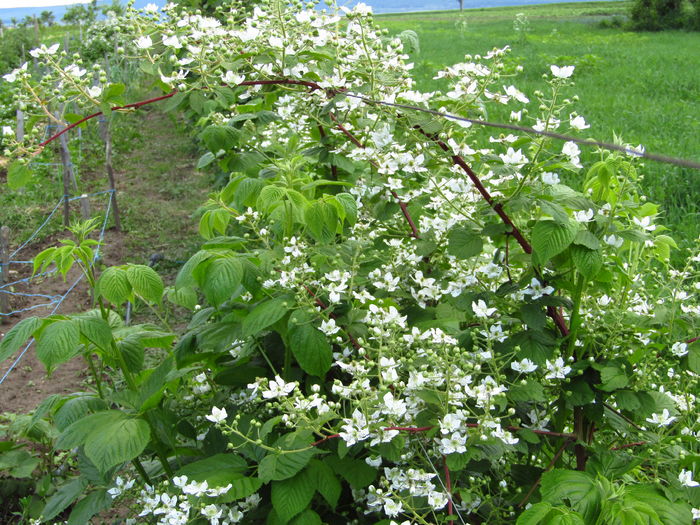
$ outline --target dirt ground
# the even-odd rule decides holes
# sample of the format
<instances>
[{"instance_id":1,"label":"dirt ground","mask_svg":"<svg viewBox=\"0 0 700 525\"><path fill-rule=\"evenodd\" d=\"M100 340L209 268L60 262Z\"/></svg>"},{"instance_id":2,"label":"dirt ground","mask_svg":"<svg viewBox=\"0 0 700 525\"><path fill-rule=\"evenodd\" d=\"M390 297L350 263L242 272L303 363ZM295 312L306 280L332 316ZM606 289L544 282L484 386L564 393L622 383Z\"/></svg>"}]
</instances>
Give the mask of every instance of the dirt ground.
<instances>
[{"instance_id":1,"label":"dirt ground","mask_svg":"<svg viewBox=\"0 0 700 525\"><path fill-rule=\"evenodd\" d=\"M0 413L7 412L24 413L33 410L47 395L73 392L81 389L85 376L85 364L81 358L76 358L58 367L50 377L46 377L46 370L36 356L32 344L0 386ZM21 283L12 288L13 292L36 293L52 296L62 296L80 276L80 271L74 268L67 275L65 281L57 274L39 278L27 283ZM87 285L82 279L55 311L56 314L67 314L90 309L92 304ZM115 264L122 260L121 247L123 243L123 234L107 230L105 235L104 260L105 264ZM57 304L44 306L3 318L6 322L0 325L0 336L5 333L22 319L32 316L44 317L51 314ZM12 310L25 310L51 301L42 297L10 296L10 306ZM41 242L27 247L20 254L29 260L44 249L56 244L63 235L48 238ZM31 265L13 265L10 270L10 276L13 281L29 277L31 273ZM0 363L0 378L4 377L24 348L24 344L15 355Z\"/></svg>"}]
</instances>

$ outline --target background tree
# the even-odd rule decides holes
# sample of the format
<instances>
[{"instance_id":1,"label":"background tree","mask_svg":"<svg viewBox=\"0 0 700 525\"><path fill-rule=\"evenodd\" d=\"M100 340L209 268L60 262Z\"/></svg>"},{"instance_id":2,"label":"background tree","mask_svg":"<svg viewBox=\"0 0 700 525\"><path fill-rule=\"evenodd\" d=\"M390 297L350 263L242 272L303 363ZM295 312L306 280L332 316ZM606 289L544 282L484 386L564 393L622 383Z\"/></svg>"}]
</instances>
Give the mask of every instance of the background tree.
<instances>
[{"instance_id":1,"label":"background tree","mask_svg":"<svg viewBox=\"0 0 700 525\"><path fill-rule=\"evenodd\" d=\"M42 24L49 27L54 25L55 23L55 16L52 11L46 10L40 13L39 21Z\"/></svg>"},{"instance_id":2,"label":"background tree","mask_svg":"<svg viewBox=\"0 0 700 525\"><path fill-rule=\"evenodd\" d=\"M631 20L633 28L640 30L644 30L657 31L667 29L676 29L691 25L688 23L692 18L689 13L684 12L683 0L635 0L631 10Z\"/></svg>"},{"instance_id":3,"label":"background tree","mask_svg":"<svg viewBox=\"0 0 700 525\"><path fill-rule=\"evenodd\" d=\"M109 16L109 12L114 13L115 16L122 16L125 12L125 7L121 4L119 0L112 0L112 3L109 5L104 5L99 8L101 12L104 16Z\"/></svg>"}]
</instances>

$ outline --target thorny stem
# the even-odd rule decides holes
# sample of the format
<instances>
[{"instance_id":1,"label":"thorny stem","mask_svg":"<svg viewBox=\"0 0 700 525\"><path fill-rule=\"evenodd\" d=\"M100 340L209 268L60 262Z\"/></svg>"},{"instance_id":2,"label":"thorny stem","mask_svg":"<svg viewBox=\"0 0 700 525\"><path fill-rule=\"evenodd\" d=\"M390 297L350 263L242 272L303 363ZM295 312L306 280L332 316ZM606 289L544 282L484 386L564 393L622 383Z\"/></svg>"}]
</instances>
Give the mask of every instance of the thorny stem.
<instances>
[{"instance_id":1,"label":"thorny stem","mask_svg":"<svg viewBox=\"0 0 700 525\"><path fill-rule=\"evenodd\" d=\"M448 515L452 515L453 511L452 486L450 472L445 456L443 454L443 463L445 476L445 480L447 492L448 500ZM451 520L447 523L450 525L454 525L454 520Z\"/></svg>"}]
</instances>

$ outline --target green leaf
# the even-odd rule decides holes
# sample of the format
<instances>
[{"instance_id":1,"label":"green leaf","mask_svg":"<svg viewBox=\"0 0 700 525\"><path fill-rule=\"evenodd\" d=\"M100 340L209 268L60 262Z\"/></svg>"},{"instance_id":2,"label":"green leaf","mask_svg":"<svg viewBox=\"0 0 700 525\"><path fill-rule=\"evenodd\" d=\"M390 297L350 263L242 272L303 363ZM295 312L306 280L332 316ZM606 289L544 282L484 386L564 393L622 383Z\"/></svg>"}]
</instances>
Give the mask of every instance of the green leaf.
<instances>
[{"instance_id":1,"label":"green leaf","mask_svg":"<svg viewBox=\"0 0 700 525\"><path fill-rule=\"evenodd\" d=\"M86 393L80 393L69 399L58 409L54 415L54 419L58 430L62 432L67 429L70 425L86 416L90 413L103 411L107 409L106 403L95 395Z\"/></svg>"},{"instance_id":2,"label":"green leaf","mask_svg":"<svg viewBox=\"0 0 700 525\"><path fill-rule=\"evenodd\" d=\"M576 246L577 245L583 246L591 250L598 250L601 246L598 238L587 230L583 229L578 232L573 242Z\"/></svg>"},{"instance_id":3,"label":"green leaf","mask_svg":"<svg viewBox=\"0 0 700 525\"><path fill-rule=\"evenodd\" d=\"M626 488L629 494L633 496L640 501L644 502L653 507L664 525L670 525L691 523L692 515L691 509L689 505L681 500L671 502L652 486L648 485L633 485Z\"/></svg>"},{"instance_id":4,"label":"green leaf","mask_svg":"<svg viewBox=\"0 0 700 525\"><path fill-rule=\"evenodd\" d=\"M528 327L534 330L542 330L546 325L547 317L543 308L537 304L533 303L524 303L520 309L520 318L526 323Z\"/></svg>"},{"instance_id":5,"label":"green leaf","mask_svg":"<svg viewBox=\"0 0 700 525\"><path fill-rule=\"evenodd\" d=\"M13 190L19 189L28 184L32 178L32 172L27 164L16 161L9 166L7 174L7 182L9 187Z\"/></svg>"},{"instance_id":6,"label":"green leaf","mask_svg":"<svg viewBox=\"0 0 700 525\"><path fill-rule=\"evenodd\" d=\"M241 263L236 257L220 257L210 261L206 267L203 280L201 278L199 283L206 298L209 303L217 307L230 298L240 285L243 274L243 268Z\"/></svg>"},{"instance_id":7,"label":"green leaf","mask_svg":"<svg viewBox=\"0 0 700 525\"><path fill-rule=\"evenodd\" d=\"M177 471L178 476L185 475L190 479L199 482L206 481L210 487L217 487L224 486L240 478L247 468L247 464L240 455L232 454L227 454L221 453L209 457L186 465Z\"/></svg>"},{"instance_id":8,"label":"green leaf","mask_svg":"<svg viewBox=\"0 0 700 525\"><path fill-rule=\"evenodd\" d=\"M600 250L592 249L579 245L572 245L571 249L571 253L574 264L579 272L585 277L589 279L595 278L603 265L603 260Z\"/></svg>"},{"instance_id":9,"label":"green leaf","mask_svg":"<svg viewBox=\"0 0 700 525\"><path fill-rule=\"evenodd\" d=\"M288 322L288 340L291 351L302 369L309 374L322 377L328 372L332 363L332 349L325 335L313 326L311 318L301 310L296 310L291 316Z\"/></svg>"},{"instance_id":10,"label":"green leaf","mask_svg":"<svg viewBox=\"0 0 700 525\"><path fill-rule=\"evenodd\" d=\"M0 363L17 351L23 343L25 343L39 327L42 323L40 319L35 317L29 317L22 320L8 331L0 342Z\"/></svg>"},{"instance_id":11,"label":"green leaf","mask_svg":"<svg viewBox=\"0 0 700 525\"><path fill-rule=\"evenodd\" d=\"M227 151L233 148L238 143L239 131L231 126L209 126L199 135L210 151L215 153L221 150Z\"/></svg>"},{"instance_id":12,"label":"green leaf","mask_svg":"<svg viewBox=\"0 0 700 525\"><path fill-rule=\"evenodd\" d=\"M322 525L322 521L319 515L314 511L310 509L307 509L300 514L291 521L289 525Z\"/></svg>"},{"instance_id":13,"label":"green leaf","mask_svg":"<svg viewBox=\"0 0 700 525\"><path fill-rule=\"evenodd\" d=\"M97 282L96 287L96 294L106 299L114 305L119 305L125 302L131 296L131 286L124 269L117 267L110 267L103 272Z\"/></svg>"},{"instance_id":14,"label":"green leaf","mask_svg":"<svg viewBox=\"0 0 700 525\"><path fill-rule=\"evenodd\" d=\"M281 296L258 304L244 319L242 325L242 337L246 338L257 334L278 321L285 316L289 310L289 306L293 301L291 297L287 296Z\"/></svg>"},{"instance_id":15,"label":"green leaf","mask_svg":"<svg viewBox=\"0 0 700 525\"><path fill-rule=\"evenodd\" d=\"M83 417L70 424L59 436L55 444L55 448L65 450L75 448L83 445L92 431L103 427L118 418L123 417L123 413L116 410L104 410Z\"/></svg>"},{"instance_id":16,"label":"green leaf","mask_svg":"<svg viewBox=\"0 0 700 525\"><path fill-rule=\"evenodd\" d=\"M363 460L346 457L342 458L330 456L324 461L332 467L334 471L342 477L356 490L362 489L368 486L374 481L377 476L377 470L366 463Z\"/></svg>"},{"instance_id":17,"label":"green leaf","mask_svg":"<svg viewBox=\"0 0 700 525\"><path fill-rule=\"evenodd\" d=\"M345 212L345 220L348 224L353 225L356 223L358 214L357 207L357 203L355 198L351 194L347 193L340 193L335 195L336 202L337 200L343 208Z\"/></svg>"},{"instance_id":18,"label":"green leaf","mask_svg":"<svg viewBox=\"0 0 700 525\"><path fill-rule=\"evenodd\" d=\"M483 248L483 243L481 235L465 227L455 227L448 233L448 252L458 258L465 259L479 255Z\"/></svg>"},{"instance_id":19,"label":"green leaf","mask_svg":"<svg viewBox=\"0 0 700 525\"><path fill-rule=\"evenodd\" d=\"M700 374L700 340L690 343L689 347L687 359L688 359L688 366L691 371L697 374ZM0 355L0 362L2 359L2 355ZM0 350L2 347L0 344Z\"/></svg>"},{"instance_id":20,"label":"green leaf","mask_svg":"<svg viewBox=\"0 0 700 525\"><path fill-rule=\"evenodd\" d=\"M67 320L62 320L53 323L45 328L37 342L36 351L37 356L49 371L54 369L56 366L69 360L79 352L80 338L80 333L77 325L73 321Z\"/></svg>"},{"instance_id":21,"label":"green leaf","mask_svg":"<svg viewBox=\"0 0 700 525\"><path fill-rule=\"evenodd\" d=\"M560 503L564 500L568 500L574 509L582 514L586 523L594 523L600 509L601 501L601 494L593 478L588 473L561 469L554 469L543 474L541 481L542 500L553 504Z\"/></svg>"},{"instance_id":22,"label":"green leaf","mask_svg":"<svg viewBox=\"0 0 700 525\"><path fill-rule=\"evenodd\" d=\"M310 503L314 495L316 486L314 476L306 469L293 477L282 481L274 481L271 486L271 502L277 514L283 521L287 522L306 508Z\"/></svg>"},{"instance_id":23,"label":"green leaf","mask_svg":"<svg viewBox=\"0 0 700 525\"><path fill-rule=\"evenodd\" d=\"M322 461L316 459L312 459L307 467L307 471L316 478L315 485L317 490L333 509L337 506L342 490L341 485L331 467Z\"/></svg>"},{"instance_id":24,"label":"green leaf","mask_svg":"<svg viewBox=\"0 0 700 525\"><path fill-rule=\"evenodd\" d=\"M539 382L528 380L525 385L517 384L513 385L509 390L508 397L514 401L527 402L541 402L545 401L544 388Z\"/></svg>"},{"instance_id":25,"label":"green leaf","mask_svg":"<svg viewBox=\"0 0 700 525\"><path fill-rule=\"evenodd\" d=\"M282 449L283 453L272 452L265 456L260 462L258 468L258 476L264 482L285 480L294 476L306 466L317 450L309 445L311 441L311 434L307 432L297 432L292 434L288 434L279 439L276 443L276 447ZM299 452L283 452L290 450L297 450L302 449L305 447L310 447Z\"/></svg>"},{"instance_id":26,"label":"green leaf","mask_svg":"<svg viewBox=\"0 0 700 525\"><path fill-rule=\"evenodd\" d=\"M197 295L194 289L190 287L183 287L181 288L170 288L167 292L167 298L172 303L192 311L198 303Z\"/></svg>"},{"instance_id":27,"label":"green leaf","mask_svg":"<svg viewBox=\"0 0 700 525\"><path fill-rule=\"evenodd\" d=\"M269 213L273 208L281 204L286 194L286 189L272 184L271 184L264 187L261 191L256 202L256 208L265 213Z\"/></svg>"},{"instance_id":28,"label":"green leaf","mask_svg":"<svg viewBox=\"0 0 700 525\"><path fill-rule=\"evenodd\" d=\"M106 489L102 489L91 493L75 505L68 520L68 525L84 525L90 522L91 518L103 510L111 506L112 502L112 497L108 494Z\"/></svg>"},{"instance_id":29,"label":"green leaf","mask_svg":"<svg viewBox=\"0 0 700 525\"><path fill-rule=\"evenodd\" d=\"M551 216L555 222L562 224L566 224L569 220L568 214L564 208L559 204L542 199L537 202L540 204L541 211L545 214Z\"/></svg>"},{"instance_id":30,"label":"green leaf","mask_svg":"<svg viewBox=\"0 0 700 525\"><path fill-rule=\"evenodd\" d=\"M565 223L560 223L550 220L540 220L535 225L532 232L532 247L540 264L544 264L553 257L562 252L571 244L577 233L578 229L578 225L569 220Z\"/></svg>"},{"instance_id":31,"label":"green leaf","mask_svg":"<svg viewBox=\"0 0 700 525\"><path fill-rule=\"evenodd\" d=\"M35 457L27 451L22 449L17 449L0 453L0 471L7 470L10 476L16 478L29 478L40 462L39 458Z\"/></svg>"},{"instance_id":32,"label":"green leaf","mask_svg":"<svg viewBox=\"0 0 700 525\"><path fill-rule=\"evenodd\" d=\"M100 472L105 472L112 467L136 458L144 450L150 439L150 429L148 423L144 420L131 418L121 412L117 412L120 416L115 416L104 423L101 428L94 429L85 440L84 450L88 458L93 462Z\"/></svg>"},{"instance_id":33,"label":"green leaf","mask_svg":"<svg viewBox=\"0 0 700 525\"><path fill-rule=\"evenodd\" d=\"M105 87L101 95L100 100L104 102L112 103L119 102L121 95L125 92L126 88L125 84L121 83L113 83Z\"/></svg>"},{"instance_id":34,"label":"green leaf","mask_svg":"<svg viewBox=\"0 0 700 525\"><path fill-rule=\"evenodd\" d=\"M232 501L248 497L259 490L264 482L258 478L242 476L234 479L230 482L232 486L226 494L221 497L224 502Z\"/></svg>"},{"instance_id":35,"label":"green leaf","mask_svg":"<svg viewBox=\"0 0 700 525\"><path fill-rule=\"evenodd\" d=\"M629 384L629 378L623 368L613 363L609 363L600 370L601 380L601 384L599 388L607 392L611 392L618 389L623 388Z\"/></svg>"},{"instance_id":36,"label":"green leaf","mask_svg":"<svg viewBox=\"0 0 700 525\"><path fill-rule=\"evenodd\" d=\"M211 152L206 152L205 154L200 157L195 168L199 170L209 165L210 164L215 160L216 160L216 156Z\"/></svg>"},{"instance_id":37,"label":"green leaf","mask_svg":"<svg viewBox=\"0 0 700 525\"><path fill-rule=\"evenodd\" d=\"M108 323L102 319L93 316L85 317L81 316L74 319L81 334L92 343L103 350L108 351L111 347L113 340L112 331Z\"/></svg>"},{"instance_id":38,"label":"green leaf","mask_svg":"<svg viewBox=\"0 0 700 525\"><path fill-rule=\"evenodd\" d=\"M517 521L517 525L537 525L541 523L547 524L547 521L543 521L549 514L552 508L552 505L546 502L539 502L524 511L519 517Z\"/></svg>"},{"instance_id":39,"label":"green leaf","mask_svg":"<svg viewBox=\"0 0 700 525\"><path fill-rule=\"evenodd\" d=\"M47 502L41 514L44 521L50 521L71 505L79 496L83 494L87 484L87 480L80 478L76 478L62 485Z\"/></svg>"},{"instance_id":40,"label":"green leaf","mask_svg":"<svg viewBox=\"0 0 700 525\"><path fill-rule=\"evenodd\" d=\"M130 264L126 271L126 276L135 294L139 296L146 301L154 303L160 303L163 295L164 287L161 277L153 269L148 266L142 265L136 265Z\"/></svg>"},{"instance_id":41,"label":"green leaf","mask_svg":"<svg viewBox=\"0 0 700 525\"><path fill-rule=\"evenodd\" d=\"M335 240L336 232L338 225L338 213L334 206L321 200L312 203L307 209L305 213L305 219L306 225L312 237L319 243L329 243Z\"/></svg>"}]
</instances>

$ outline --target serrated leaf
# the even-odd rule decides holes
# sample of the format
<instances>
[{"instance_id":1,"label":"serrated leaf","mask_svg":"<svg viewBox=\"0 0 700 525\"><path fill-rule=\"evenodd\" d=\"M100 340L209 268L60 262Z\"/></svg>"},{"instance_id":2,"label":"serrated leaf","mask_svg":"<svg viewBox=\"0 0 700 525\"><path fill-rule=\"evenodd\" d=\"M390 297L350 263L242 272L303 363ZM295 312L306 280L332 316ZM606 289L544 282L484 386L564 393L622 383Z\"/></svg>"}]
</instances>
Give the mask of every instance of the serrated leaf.
<instances>
[{"instance_id":1,"label":"serrated leaf","mask_svg":"<svg viewBox=\"0 0 700 525\"><path fill-rule=\"evenodd\" d=\"M629 378L623 368L611 363L602 368L600 371L601 379L601 385L598 387L602 390L609 392L625 387L629 382Z\"/></svg>"},{"instance_id":2,"label":"serrated leaf","mask_svg":"<svg viewBox=\"0 0 700 525\"><path fill-rule=\"evenodd\" d=\"M119 305L125 302L131 295L131 286L124 269L117 267L110 267L105 270L98 279L96 286L96 294L106 299L114 305Z\"/></svg>"},{"instance_id":3,"label":"serrated leaf","mask_svg":"<svg viewBox=\"0 0 700 525\"><path fill-rule=\"evenodd\" d=\"M87 456L102 473L112 467L131 460L135 458L144 450L150 439L150 429L148 423L141 419L130 418L126 414L119 412L120 417L116 416L103 423L102 427L93 430L85 440L84 449Z\"/></svg>"},{"instance_id":4,"label":"serrated leaf","mask_svg":"<svg viewBox=\"0 0 700 525\"><path fill-rule=\"evenodd\" d=\"M216 160L216 156L211 152L206 153L200 157L196 165L196 169L200 169L204 168L209 165Z\"/></svg>"},{"instance_id":5,"label":"serrated leaf","mask_svg":"<svg viewBox=\"0 0 700 525\"><path fill-rule=\"evenodd\" d=\"M93 344L103 350L109 350L113 341L112 332L111 328L107 322L100 318L94 317L81 317L74 318L74 321L78 327L82 336L89 340Z\"/></svg>"},{"instance_id":6,"label":"serrated leaf","mask_svg":"<svg viewBox=\"0 0 700 525\"><path fill-rule=\"evenodd\" d=\"M68 525L84 525L90 522L91 518L103 510L111 506L112 502L112 498L109 494L106 489L93 491L75 505L68 520Z\"/></svg>"},{"instance_id":7,"label":"serrated leaf","mask_svg":"<svg viewBox=\"0 0 700 525\"><path fill-rule=\"evenodd\" d=\"M541 330L545 327L547 318L544 309L537 304L531 303L524 303L520 309L520 316L523 322L527 324L528 327L534 330Z\"/></svg>"},{"instance_id":8,"label":"serrated leaf","mask_svg":"<svg viewBox=\"0 0 700 525\"><path fill-rule=\"evenodd\" d=\"M307 469L311 475L315 476L315 483L316 489L326 501L334 510L337 505L342 491L341 485L332 469L321 460L314 459L311 460Z\"/></svg>"},{"instance_id":9,"label":"serrated leaf","mask_svg":"<svg viewBox=\"0 0 700 525\"><path fill-rule=\"evenodd\" d=\"M230 298L240 285L243 274L243 270L241 262L237 258L231 257L219 257L208 262L203 279L199 279L199 283L205 296L209 303L217 307Z\"/></svg>"},{"instance_id":10,"label":"serrated leaf","mask_svg":"<svg viewBox=\"0 0 700 525\"><path fill-rule=\"evenodd\" d=\"M275 453L270 453L261 460L258 467L258 476L263 482L284 480L292 477L307 465L314 453L313 449L302 452L288 453L281 454Z\"/></svg>"},{"instance_id":11,"label":"serrated leaf","mask_svg":"<svg viewBox=\"0 0 700 525\"><path fill-rule=\"evenodd\" d=\"M356 223L358 214L357 207L357 203L355 197L348 193L340 193L335 195L336 202L337 200L343 208L345 212L345 220L348 224L353 225Z\"/></svg>"},{"instance_id":12,"label":"serrated leaf","mask_svg":"<svg viewBox=\"0 0 700 525\"><path fill-rule=\"evenodd\" d=\"M592 279L596 277L602 267L603 261L601 253L599 250L591 249L581 245L571 245L571 253L572 259L577 270L585 277L589 279Z\"/></svg>"},{"instance_id":13,"label":"serrated leaf","mask_svg":"<svg viewBox=\"0 0 700 525\"><path fill-rule=\"evenodd\" d=\"M571 243L575 237L579 228L577 224L570 221L564 223L560 223L550 220L540 220L535 224L532 234L532 247L540 264L544 264L553 257L565 250Z\"/></svg>"},{"instance_id":14,"label":"serrated leaf","mask_svg":"<svg viewBox=\"0 0 700 525\"><path fill-rule=\"evenodd\" d=\"M200 135L201 138L210 151L215 153L221 150L227 151L231 149L237 144L240 133L237 129L230 126L220 126L214 125L206 128Z\"/></svg>"},{"instance_id":15,"label":"serrated leaf","mask_svg":"<svg viewBox=\"0 0 700 525\"><path fill-rule=\"evenodd\" d=\"M62 485L52 496L46 503L41 514L44 521L50 521L67 508L83 493L87 484L87 480L80 478L76 478Z\"/></svg>"},{"instance_id":16,"label":"serrated leaf","mask_svg":"<svg viewBox=\"0 0 700 525\"><path fill-rule=\"evenodd\" d=\"M7 173L7 182L9 187L13 190L19 189L28 184L32 178L32 173L28 165L24 163L20 163L19 161L15 161L10 166Z\"/></svg>"},{"instance_id":17,"label":"serrated leaf","mask_svg":"<svg viewBox=\"0 0 700 525\"><path fill-rule=\"evenodd\" d=\"M310 233L315 240L320 243L329 243L335 240L336 232L338 225L338 213L334 206L321 200L312 203L306 210L304 217L307 227Z\"/></svg>"},{"instance_id":18,"label":"serrated leaf","mask_svg":"<svg viewBox=\"0 0 700 525\"><path fill-rule=\"evenodd\" d=\"M197 294L193 288L189 287L184 287L180 288L170 288L166 294L169 301L188 310L193 310L198 302Z\"/></svg>"},{"instance_id":19,"label":"serrated leaf","mask_svg":"<svg viewBox=\"0 0 700 525\"><path fill-rule=\"evenodd\" d=\"M539 200L540 207L542 212L547 215L551 216L555 222L562 224L566 224L569 220L568 214L564 208L560 205L555 202L544 200Z\"/></svg>"},{"instance_id":20,"label":"serrated leaf","mask_svg":"<svg viewBox=\"0 0 700 525\"><path fill-rule=\"evenodd\" d=\"M481 235L463 227L456 227L451 230L448 235L448 252L458 258L465 259L479 255L483 248L483 243Z\"/></svg>"},{"instance_id":21,"label":"serrated leaf","mask_svg":"<svg viewBox=\"0 0 700 525\"><path fill-rule=\"evenodd\" d=\"M292 520L289 525L322 525L322 521L320 517L313 509L307 509Z\"/></svg>"},{"instance_id":22,"label":"serrated leaf","mask_svg":"<svg viewBox=\"0 0 700 525\"><path fill-rule=\"evenodd\" d=\"M48 370L53 370L56 366L69 360L79 352L80 338L80 333L77 325L73 321L67 320L61 320L51 324L45 328L37 342L36 351L37 356L42 362Z\"/></svg>"},{"instance_id":23,"label":"serrated leaf","mask_svg":"<svg viewBox=\"0 0 700 525\"><path fill-rule=\"evenodd\" d=\"M135 265L131 264L126 270L126 275L134 293L146 301L154 303L160 303L162 299L164 288L163 281L156 271L148 266L142 265Z\"/></svg>"},{"instance_id":24,"label":"serrated leaf","mask_svg":"<svg viewBox=\"0 0 700 525\"><path fill-rule=\"evenodd\" d=\"M541 480L542 500L553 504L562 503L564 499L568 500L573 508L582 514L586 523L593 523L599 511L601 502L601 494L592 476L584 472L559 469L554 469L543 474Z\"/></svg>"},{"instance_id":25,"label":"serrated leaf","mask_svg":"<svg viewBox=\"0 0 700 525\"><path fill-rule=\"evenodd\" d=\"M362 489L368 486L374 481L377 476L377 470L362 460L348 457L342 457L328 456L325 460L337 474L344 478L352 487L357 490Z\"/></svg>"},{"instance_id":26,"label":"serrated leaf","mask_svg":"<svg viewBox=\"0 0 700 525\"><path fill-rule=\"evenodd\" d=\"M297 310L291 316L288 323L288 338L291 351L302 369L309 374L322 377L328 372L332 363L332 349L326 336L311 324L311 319L302 310Z\"/></svg>"},{"instance_id":27,"label":"serrated leaf","mask_svg":"<svg viewBox=\"0 0 700 525\"><path fill-rule=\"evenodd\" d=\"M689 347L687 359L688 359L688 366L691 371L697 374L700 374L700 340L690 343Z\"/></svg>"},{"instance_id":28,"label":"serrated leaf","mask_svg":"<svg viewBox=\"0 0 700 525\"><path fill-rule=\"evenodd\" d=\"M258 304L244 319L242 325L242 336L246 338L259 333L266 328L283 318L289 310L290 303L294 302L287 296L281 296Z\"/></svg>"},{"instance_id":29,"label":"serrated leaf","mask_svg":"<svg viewBox=\"0 0 700 525\"><path fill-rule=\"evenodd\" d=\"M543 521L548 515L552 509L552 505L546 502L539 502L524 511L518 518L516 525L536 525L547 522Z\"/></svg>"},{"instance_id":30,"label":"serrated leaf","mask_svg":"<svg viewBox=\"0 0 700 525\"><path fill-rule=\"evenodd\" d=\"M282 481L274 481L271 486L271 502L277 514L283 521L287 522L300 513L308 506L312 499L315 492L316 485L314 477L307 468L293 477Z\"/></svg>"},{"instance_id":31,"label":"serrated leaf","mask_svg":"<svg viewBox=\"0 0 700 525\"><path fill-rule=\"evenodd\" d=\"M177 471L178 476L185 475L190 479L199 482L206 481L210 487L217 487L224 486L241 477L248 467L244 459L240 456L236 454L216 454L205 459L193 462L186 465Z\"/></svg>"},{"instance_id":32,"label":"serrated leaf","mask_svg":"<svg viewBox=\"0 0 700 525\"><path fill-rule=\"evenodd\" d=\"M17 351L32 335L39 327L42 323L40 319L35 317L30 317L22 320L8 331L0 342L0 363Z\"/></svg>"},{"instance_id":33,"label":"serrated leaf","mask_svg":"<svg viewBox=\"0 0 700 525\"><path fill-rule=\"evenodd\" d=\"M269 213L273 208L282 203L283 200L286 194L286 189L272 184L271 184L264 187L261 191L257 199L256 208L265 213Z\"/></svg>"},{"instance_id":34,"label":"serrated leaf","mask_svg":"<svg viewBox=\"0 0 700 525\"><path fill-rule=\"evenodd\" d=\"M123 413L116 410L104 410L82 417L75 421L62 431L57 440L55 446L58 449L70 449L78 447L84 444L91 432L102 427L117 418L123 418Z\"/></svg>"},{"instance_id":35,"label":"serrated leaf","mask_svg":"<svg viewBox=\"0 0 700 525\"><path fill-rule=\"evenodd\" d=\"M584 246L592 250L597 250L601 247L600 240L588 230L584 229L579 231L573 241L573 244Z\"/></svg>"}]
</instances>

